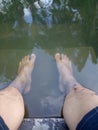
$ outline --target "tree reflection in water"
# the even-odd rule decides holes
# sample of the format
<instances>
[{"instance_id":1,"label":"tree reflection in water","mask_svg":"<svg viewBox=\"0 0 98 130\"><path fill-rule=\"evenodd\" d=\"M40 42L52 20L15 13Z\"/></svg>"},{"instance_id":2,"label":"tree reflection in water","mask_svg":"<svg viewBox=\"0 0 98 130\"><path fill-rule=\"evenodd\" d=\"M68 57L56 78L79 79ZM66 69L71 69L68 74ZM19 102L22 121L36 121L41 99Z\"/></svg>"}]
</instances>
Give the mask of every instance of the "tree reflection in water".
<instances>
[{"instance_id":1,"label":"tree reflection in water","mask_svg":"<svg viewBox=\"0 0 98 130\"><path fill-rule=\"evenodd\" d=\"M33 35L35 36L33 40L34 40L34 46L36 42L40 47L47 49L51 48L55 51L55 48L70 48L75 47L76 49L71 50L71 53L74 64L76 64L79 71L81 71L85 64L90 53L92 57L92 62L96 63L98 57L98 53L97 48L98 47L97 43L98 39L96 33L96 25L97 27L96 20L97 15L96 11L98 7L98 5L95 0L72 0L74 1L68 0L58 0L56 1L50 0L50 3L47 4L41 3L39 5L35 5L37 1L32 2L32 0L5 0L1 0L0 7L0 24L4 23L6 24L11 23L13 28L16 30L15 36L20 34L23 39L22 35L25 31L26 30L28 35L27 36L33 37ZM44 36L42 37L37 34L37 29L34 30L34 27L39 29L41 24L41 34ZM89 47L89 50L84 49L85 53L83 53L83 50L78 48L79 47ZM4 46L5 48L13 46L12 44L8 43ZM6 36L5 31L4 34L2 32L0 36L6 39ZM19 48L21 46L23 47L19 42L19 45L15 43L15 47ZM8 30L8 35L10 31L12 36L13 31L9 30L10 26L7 30ZM23 23L23 19L26 24L27 28L25 30L25 26ZM29 49L33 47L34 47L30 41L30 47ZM95 54L93 53L92 48L94 48L95 52ZM26 48L27 47L24 39L25 44L24 48ZM41 1L44 2L44 0ZM47 0L48 3L49 0ZM34 26L31 25L34 24ZM48 29L46 27L47 25ZM45 6L48 5L50 6ZM2 44L1 47L3 46Z\"/></svg>"}]
</instances>

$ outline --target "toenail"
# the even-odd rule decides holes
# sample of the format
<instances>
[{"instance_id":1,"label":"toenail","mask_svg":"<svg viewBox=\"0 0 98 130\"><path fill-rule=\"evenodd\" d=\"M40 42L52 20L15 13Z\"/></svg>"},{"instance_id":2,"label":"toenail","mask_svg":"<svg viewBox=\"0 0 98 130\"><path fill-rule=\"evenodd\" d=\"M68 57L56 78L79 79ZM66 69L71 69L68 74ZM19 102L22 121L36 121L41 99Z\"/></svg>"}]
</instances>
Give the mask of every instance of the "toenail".
<instances>
[{"instance_id":1,"label":"toenail","mask_svg":"<svg viewBox=\"0 0 98 130\"><path fill-rule=\"evenodd\" d=\"M35 54L31 54L30 57L30 61L32 57L33 58L35 59L36 58Z\"/></svg>"},{"instance_id":2,"label":"toenail","mask_svg":"<svg viewBox=\"0 0 98 130\"><path fill-rule=\"evenodd\" d=\"M31 57L35 57L35 54L31 54Z\"/></svg>"},{"instance_id":3,"label":"toenail","mask_svg":"<svg viewBox=\"0 0 98 130\"><path fill-rule=\"evenodd\" d=\"M56 57L57 55L60 56L59 52L58 54L57 52Z\"/></svg>"}]
</instances>

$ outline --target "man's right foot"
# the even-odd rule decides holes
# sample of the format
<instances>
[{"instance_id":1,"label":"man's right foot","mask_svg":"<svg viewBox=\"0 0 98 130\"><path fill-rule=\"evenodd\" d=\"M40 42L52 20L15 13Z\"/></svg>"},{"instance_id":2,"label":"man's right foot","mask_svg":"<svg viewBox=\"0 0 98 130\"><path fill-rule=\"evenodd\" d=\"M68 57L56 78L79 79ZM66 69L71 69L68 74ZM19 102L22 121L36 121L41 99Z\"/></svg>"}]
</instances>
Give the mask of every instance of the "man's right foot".
<instances>
[{"instance_id":1,"label":"man's right foot","mask_svg":"<svg viewBox=\"0 0 98 130\"><path fill-rule=\"evenodd\" d=\"M71 61L69 59L66 55L57 53L56 55L55 53L55 59L56 61L59 74L59 88L61 92L65 92L66 95L71 89L72 88L78 84L76 80L73 75Z\"/></svg>"}]
</instances>

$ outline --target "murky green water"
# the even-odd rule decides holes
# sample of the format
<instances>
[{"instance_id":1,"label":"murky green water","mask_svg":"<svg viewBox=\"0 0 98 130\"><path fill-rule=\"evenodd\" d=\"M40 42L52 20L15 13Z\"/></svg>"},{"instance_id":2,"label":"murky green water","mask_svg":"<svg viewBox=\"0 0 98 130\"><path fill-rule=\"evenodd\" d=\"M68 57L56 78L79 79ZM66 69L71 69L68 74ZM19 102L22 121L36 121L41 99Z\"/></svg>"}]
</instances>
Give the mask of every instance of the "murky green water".
<instances>
[{"instance_id":1,"label":"murky green water","mask_svg":"<svg viewBox=\"0 0 98 130\"><path fill-rule=\"evenodd\" d=\"M31 7L31 11L33 20L29 25L23 18L23 9L22 4L13 1L13 3L5 14L0 13L0 72L0 87L1 89L5 87L14 79L17 74L18 63L24 56L28 54L35 53L37 57L34 70L32 74L32 83L30 92L24 96L26 107L26 111L27 109L26 115L30 117L55 116L60 116L61 109L63 101L63 94L59 91L58 76L59 77L54 58L54 54L57 52L63 53L68 55L72 61L73 68L74 74L76 78L79 82L85 86L98 92L98 79L97 81L98 73L98 52L97 48L98 40L97 36L98 32L97 28L98 26L96 20L98 17L98 5L95 1L89 0L91 1L81 1L74 0L73 3L68 2L69 11L67 7L63 2L63 6L59 6L62 4L58 1L54 1L53 7L50 11L51 13L46 14L46 10L43 10L42 13L38 14L37 9L34 8L32 3L30 3Z\"/></svg>"}]
</instances>

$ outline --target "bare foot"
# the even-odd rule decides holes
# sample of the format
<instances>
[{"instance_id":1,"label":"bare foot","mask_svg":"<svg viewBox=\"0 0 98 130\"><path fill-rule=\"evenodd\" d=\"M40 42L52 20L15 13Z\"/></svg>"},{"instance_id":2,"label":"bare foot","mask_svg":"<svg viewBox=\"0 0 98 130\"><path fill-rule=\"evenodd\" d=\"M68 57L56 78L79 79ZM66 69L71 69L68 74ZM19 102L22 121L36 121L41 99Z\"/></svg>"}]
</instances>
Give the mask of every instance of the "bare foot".
<instances>
[{"instance_id":1,"label":"bare foot","mask_svg":"<svg viewBox=\"0 0 98 130\"><path fill-rule=\"evenodd\" d=\"M35 54L31 54L33 55L28 56L30 55L24 57L20 63L19 62L18 75L16 78L11 84L10 86L12 86L19 90L21 93L28 93L30 91L31 81L31 74L34 67L35 60L36 58Z\"/></svg>"},{"instance_id":2,"label":"bare foot","mask_svg":"<svg viewBox=\"0 0 98 130\"><path fill-rule=\"evenodd\" d=\"M78 84L73 75L71 62L67 56L66 55L57 53L56 55L55 53L55 57L56 61L59 74L59 88L61 92L66 92L66 95L70 90L70 89Z\"/></svg>"}]
</instances>

